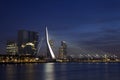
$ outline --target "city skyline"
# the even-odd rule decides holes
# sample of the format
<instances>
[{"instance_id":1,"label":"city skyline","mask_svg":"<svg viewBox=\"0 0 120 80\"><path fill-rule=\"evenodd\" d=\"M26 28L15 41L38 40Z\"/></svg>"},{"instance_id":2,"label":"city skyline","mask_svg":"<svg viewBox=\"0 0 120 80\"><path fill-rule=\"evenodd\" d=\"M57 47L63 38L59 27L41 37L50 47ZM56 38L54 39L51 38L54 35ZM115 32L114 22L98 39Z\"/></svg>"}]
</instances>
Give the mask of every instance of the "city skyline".
<instances>
[{"instance_id":1,"label":"city skyline","mask_svg":"<svg viewBox=\"0 0 120 80\"><path fill-rule=\"evenodd\" d=\"M76 54L82 52L82 53L95 52L100 51L103 53L110 53L115 54L113 53L120 55L120 37L119 39L120 31L120 15L119 17L120 11L120 4L119 6L120 1L116 0L89 0L81 0L76 1L70 0L72 1L62 0L50 0L52 1L47 0L31 1L32 0L26 1L10 1L6 0L8 1L1 1L0 6L1 14L0 12L1 21L0 25L1 27L0 32L1 36L0 41L1 41L0 48L6 40L11 39L15 39L17 38L17 34L16 34L18 30L23 29L36 31L40 33L40 37L44 35L44 29L46 24L50 30L49 29L50 34L51 35L49 36L57 42L61 42L59 41L65 40L70 48L68 48L74 50L75 55ZM83 52L81 50L81 49L85 51Z\"/></svg>"}]
</instances>

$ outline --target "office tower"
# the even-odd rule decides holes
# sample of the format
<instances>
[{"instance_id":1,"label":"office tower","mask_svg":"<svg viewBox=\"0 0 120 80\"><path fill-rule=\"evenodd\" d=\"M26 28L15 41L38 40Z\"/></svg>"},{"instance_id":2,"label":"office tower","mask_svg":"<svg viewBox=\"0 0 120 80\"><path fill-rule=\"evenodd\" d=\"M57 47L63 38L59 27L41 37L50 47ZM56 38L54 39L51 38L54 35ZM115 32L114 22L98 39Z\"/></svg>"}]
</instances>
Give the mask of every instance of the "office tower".
<instances>
[{"instance_id":1,"label":"office tower","mask_svg":"<svg viewBox=\"0 0 120 80\"><path fill-rule=\"evenodd\" d=\"M65 41L61 41L61 45L59 49L59 53L58 57L61 59L65 59L67 56L67 46Z\"/></svg>"},{"instance_id":2,"label":"office tower","mask_svg":"<svg viewBox=\"0 0 120 80\"><path fill-rule=\"evenodd\" d=\"M63 47L61 46L60 45L58 57L59 59L63 59L64 58L63 55L64 55L63 52Z\"/></svg>"},{"instance_id":3,"label":"office tower","mask_svg":"<svg viewBox=\"0 0 120 80\"><path fill-rule=\"evenodd\" d=\"M30 55L35 55L37 52L38 36L38 32L31 31L23 30L19 30L18 33L18 48L19 54Z\"/></svg>"},{"instance_id":4,"label":"office tower","mask_svg":"<svg viewBox=\"0 0 120 80\"><path fill-rule=\"evenodd\" d=\"M46 26L46 38L47 50L47 58L55 59L55 55L53 51L51 45L52 47L52 41L49 40L48 31Z\"/></svg>"},{"instance_id":5,"label":"office tower","mask_svg":"<svg viewBox=\"0 0 120 80\"><path fill-rule=\"evenodd\" d=\"M18 51L17 43L14 41L7 41L6 48L6 53L9 55L16 55Z\"/></svg>"}]
</instances>

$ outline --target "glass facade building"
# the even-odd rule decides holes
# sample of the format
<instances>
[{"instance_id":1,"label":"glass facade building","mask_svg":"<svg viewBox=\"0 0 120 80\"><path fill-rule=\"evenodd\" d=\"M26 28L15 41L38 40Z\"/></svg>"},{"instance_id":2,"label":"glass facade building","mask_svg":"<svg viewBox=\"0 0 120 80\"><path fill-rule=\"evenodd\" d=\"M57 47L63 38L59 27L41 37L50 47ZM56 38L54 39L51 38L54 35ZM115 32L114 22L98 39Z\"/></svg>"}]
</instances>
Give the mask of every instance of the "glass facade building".
<instances>
[{"instance_id":1,"label":"glass facade building","mask_svg":"<svg viewBox=\"0 0 120 80\"><path fill-rule=\"evenodd\" d=\"M31 31L23 30L19 30L18 33L18 50L19 54L31 55L35 55L37 52L38 36L39 38L38 32Z\"/></svg>"},{"instance_id":2,"label":"glass facade building","mask_svg":"<svg viewBox=\"0 0 120 80\"><path fill-rule=\"evenodd\" d=\"M57 56L61 59L65 59L67 56L67 45L65 41L61 41L61 45L59 49L59 56Z\"/></svg>"},{"instance_id":3,"label":"glass facade building","mask_svg":"<svg viewBox=\"0 0 120 80\"><path fill-rule=\"evenodd\" d=\"M6 53L9 55L16 55L18 53L18 49L17 44L15 41L7 41L6 46Z\"/></svg>"}]
</instances>

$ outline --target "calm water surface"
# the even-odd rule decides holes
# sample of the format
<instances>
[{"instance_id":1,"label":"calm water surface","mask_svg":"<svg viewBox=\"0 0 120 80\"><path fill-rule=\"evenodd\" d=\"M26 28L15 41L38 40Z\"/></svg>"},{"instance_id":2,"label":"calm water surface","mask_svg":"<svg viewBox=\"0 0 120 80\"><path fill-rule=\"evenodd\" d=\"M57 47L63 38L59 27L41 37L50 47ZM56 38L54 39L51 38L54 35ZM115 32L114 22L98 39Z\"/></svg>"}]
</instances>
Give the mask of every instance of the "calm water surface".
<instances>
[{"instance_id":1,"label":"calm water surface","mask_svg":"<svg viewBox=\"0 0 120 80\"><path fill-rule=\"evenodd\" d=\"M32 64L0 64L0 80L120 80L120 63L106 63L108 64L104 63L42 63L36 64L38 63L34 63Z\"/></svg>"}]
</instances>

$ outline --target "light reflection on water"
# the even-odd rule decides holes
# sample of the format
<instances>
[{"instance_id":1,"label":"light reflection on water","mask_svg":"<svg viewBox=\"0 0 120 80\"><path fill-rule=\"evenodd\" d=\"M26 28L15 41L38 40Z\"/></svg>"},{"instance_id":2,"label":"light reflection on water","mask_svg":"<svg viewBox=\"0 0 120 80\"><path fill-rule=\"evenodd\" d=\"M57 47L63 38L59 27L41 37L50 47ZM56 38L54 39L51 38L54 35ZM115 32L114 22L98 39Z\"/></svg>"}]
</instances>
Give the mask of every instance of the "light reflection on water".
<instances>
[{"instance_id":1,"label":"light reflection on water","mask_svg":"<svg viewBox=\"0 0 120 80\"><path fill-rule=\"evenodd\" d=\"M24 64L23 66L23 64L17 65L7 64L6 67L6 73L5 71L6 75L7 76L5 76L7 80L16 80L17 77L17 80L23 80L21 79L30 80L34 80L35 79L34 76L35 78L34 74L35 76L34 69L34 65L33 64L29 64L28 66L28 64Z\"/></svg>"},{"instance_id":2,"label":"light reflection on water","mask_svg":"<svg viewBox=\"0 0 120 80\"><path fill-rule=\"evenodd\" d=\"M6 68L6 79L9 80L7 79L12 80L13 80L13 77L16 72L15 71L13 67L15 67L11 65L7 65L8 68Z\"/></svg>"},{"instance_id":3,"label":"light reflection on water","mask_svg":"<svg viewBox=\"0 0 120 80\"><path fill-rule=\"evenodd\" d=\"M90 64L86 63L42 63L38 64L0 64L0 80L120 80L120 75L119 77L120 71L120 63L107 63L109 64L101 63L88 63Z\"/></svg>"},{"instance_id":4,"label":"light reflection on water","mask_svg":"<svg viewBox=\"0 0 120 80\"><path fill-rule=\"evenodd\" d=\"M46 66L44 68L44 72L43 77L44 75L44 80L55 80L55 76L54 67L54 63L47 63L43 66Z\"/></svg>"}]
</instances>

